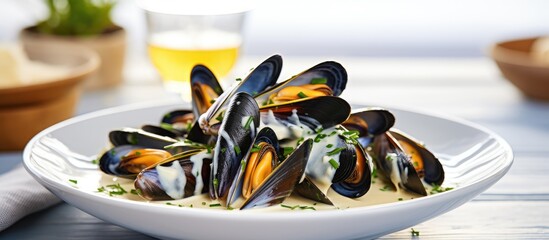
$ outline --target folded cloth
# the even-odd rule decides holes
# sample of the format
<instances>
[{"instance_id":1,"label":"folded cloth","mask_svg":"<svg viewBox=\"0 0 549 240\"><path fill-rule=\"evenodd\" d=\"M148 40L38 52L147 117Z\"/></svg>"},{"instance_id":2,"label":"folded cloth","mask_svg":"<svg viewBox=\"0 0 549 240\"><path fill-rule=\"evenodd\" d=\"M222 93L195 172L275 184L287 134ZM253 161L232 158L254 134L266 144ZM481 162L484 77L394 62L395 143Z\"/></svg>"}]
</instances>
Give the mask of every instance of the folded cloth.
<instances>
[{"instance_id":1,"label":"folded cloth","mask_svg":"<svg viewBox=\"0 0 549 240\"><path fill-rule=\"evenodd\" d=\"M62 201L41 185L24 169L21 164L10 171L0 175L0 183L2 183L2 188L0 191L0 231L2 231L25 216L43 209L47 208Z\"/></svg>"}]
</instances>

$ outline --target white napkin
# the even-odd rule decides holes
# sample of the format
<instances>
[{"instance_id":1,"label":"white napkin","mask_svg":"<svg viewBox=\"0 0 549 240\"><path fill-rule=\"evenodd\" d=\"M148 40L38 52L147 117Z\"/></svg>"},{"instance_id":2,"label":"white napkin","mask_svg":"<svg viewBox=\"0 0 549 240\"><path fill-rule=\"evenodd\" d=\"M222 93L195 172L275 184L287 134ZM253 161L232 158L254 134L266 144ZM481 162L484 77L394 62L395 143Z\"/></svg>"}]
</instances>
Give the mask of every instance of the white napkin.
<instances>
[{"instance_id":1,"label":"white napkin","mask_svg":"<svg viewBox=\"0 0 549 240\"><path fill-rule=\"evenodd\" d=\"M2 231L25 216L43 209L47 208L62 201L41 185L20 165L10 171L0 175L0 182L2 186L0 189L0 231Z\"/></svg>"}]
</instances>

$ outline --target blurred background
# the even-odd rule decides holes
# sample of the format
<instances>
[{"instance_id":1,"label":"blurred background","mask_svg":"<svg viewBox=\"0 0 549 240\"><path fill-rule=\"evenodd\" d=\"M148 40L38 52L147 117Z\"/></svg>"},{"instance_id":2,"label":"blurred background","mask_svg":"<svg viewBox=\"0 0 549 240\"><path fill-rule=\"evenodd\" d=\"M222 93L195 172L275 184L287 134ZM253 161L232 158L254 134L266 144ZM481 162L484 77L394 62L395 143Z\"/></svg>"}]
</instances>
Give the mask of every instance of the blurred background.
<instances>
[{"instance_id":1,"label":"blurred background","mask_svg":"<svg viewBox=\"0 0 549 240\"><path fill-rule=\"evenodd\" d=\"M505 39L543 35L549 35L549 1L537 0L486 0L482 1L468 0L455 1L423 0L410 1L404 0L376 0L304 1L280 0L278 1L258 1L254 11L250 14L245 26L245 43L242 54L266 56L276 52L285 55L315 56L332 55L386 57L478 57L486 55L487 48L491 43ZM17 39L18 32L24 27L29 26L46 17L46 8L42 0L0 0L0 42L13 41ZM130 39L127 53L129 58L146 58L145 35L145 19L135 0L120 0L115 7L113 14L114 21L126 29Z\"/></svg>"}]
</instances>

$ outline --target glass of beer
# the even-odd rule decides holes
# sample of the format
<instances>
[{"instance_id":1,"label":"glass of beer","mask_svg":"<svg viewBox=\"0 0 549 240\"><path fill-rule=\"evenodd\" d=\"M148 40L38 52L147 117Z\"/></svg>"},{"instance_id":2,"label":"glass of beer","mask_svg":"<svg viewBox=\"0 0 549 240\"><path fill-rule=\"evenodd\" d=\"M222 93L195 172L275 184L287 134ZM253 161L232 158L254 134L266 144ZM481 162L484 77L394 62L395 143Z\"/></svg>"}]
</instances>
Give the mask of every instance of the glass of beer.
<instances>
[{"instance_id":1,"label":"glass of beer","mask_svg":"<svg viewBox=\"0 0 549 240\"><path fill-rule=\"evenodd\" d=\"M144 9L147 23L147 41L148 53L151 61L162 78L165 88L169 91L180 93L184 99L190 100L190 74L193 67L198 64L205 65L214 73L218 80L224 79L230 72L238 58L242 44L242 29L246 16L250 9L249 4L233 1L220 1L204 0L200 1L172 0L156 0L154 1L141 1L140 5Z\"/></svg>"}]
</instances>

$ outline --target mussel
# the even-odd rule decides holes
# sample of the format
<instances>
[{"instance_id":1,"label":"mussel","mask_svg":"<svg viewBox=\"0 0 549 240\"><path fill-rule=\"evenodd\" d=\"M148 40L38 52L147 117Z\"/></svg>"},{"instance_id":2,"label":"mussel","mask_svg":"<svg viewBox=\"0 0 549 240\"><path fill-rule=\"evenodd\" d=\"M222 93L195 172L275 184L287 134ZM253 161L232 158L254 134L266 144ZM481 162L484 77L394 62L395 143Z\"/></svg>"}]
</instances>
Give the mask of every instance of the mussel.
<instances>
[{"instance_id":1,"label":"mussel","mask_svg":"<svg viewBox=\"0 0 549 240\"><path fill-rule=\"evenodd\" d=\"M365 149L371 142L374 136L377 135L382 134L389 130L393 126L395 122L395 118L393 114L389 111L385 109L381 108L375 108L371 107L356 110L352 112L350 116L342 125L346 128L353 131L357 131L359 136L358 140Z\"/></svg>"},{"instance_id":2,"label":"mussel","mask_svg":"<svg viewBox=\"0 0 549 240\"><path fill-rule=\"evenodd\" d=\"M206 67L202 65L197 65L192 68L190 79L193 111L195 116L199 116L204 113L212 106L215 101L223 92L222 88L214 74Z\"/></svg>"},{"instance_id":3,"label":"mussel","mask_svg":"<svg viewBox=\"0 0 549 240\"><path fill-rule=\"evenodd\" d=\"M285 81L278 84L256 96L256 100L262 105L278 104L284 102L304 98L324 96L339 96L346 86L347 80L347 75L346 71L341 64L331 61L327 61L316 65L296 75Z\"/></svg>"},{"instance_id":4,"label":"mussel","mask_svg":"<svg viewBox=\"0 0 549 240\"><path fill-rule=\"evenodd\" d=\"M134 179L133 178L144 169L172 156L170 153L164 150L147 148L135 145L119 145L103 153L99 160L99 166L102 171L108 174L121 177Z\"/></svg>"},{"instance_id":5,"label":"mussel","mask_svg":"<svg viewBox=\"0 0 549 240\"><path fill-rule=\"evenodd\" d=\"M257 129L259 125L259 108L253 97L244 92L239 92L232 97L225 117L222 121L214 151L213 165L210 177L210 197L213 199L220 199L225 200L228 194L230 186L232 185L242 161L244 157L251 148L254 139L257 133Z\"/></svg>"},{"instance_id":6,"label":"mussel","mask_svg":"<svg viewBox=\"0 0 549 240\"><path fill-rule=\"evenodd\" d=\"M198 120L200 127L206 134L217 135L220 125L220 123L226 114L225 112L230 99L236 94L240 92L245 92L252 96L254 96L275 84L281 71L282 65L282 58L278 55L274 55L264 61L252 70L246 78L242 80L230 90L223 93L204 114L201 115Z\"/></svg>"},{"instance_id":7,"label":"mussel","mask_svg":"<svg viewBox=\"0 0 549 240\"><path fill-rule=\"evenodd\" d=\"M135 181L134 185L139 195L148 200L166 200L179 199L208 192L210 168L212 154L207 152L207 150L191 150L175 155L155 165L149 167L140 172Z\"/></svg>"}]
</instances>

